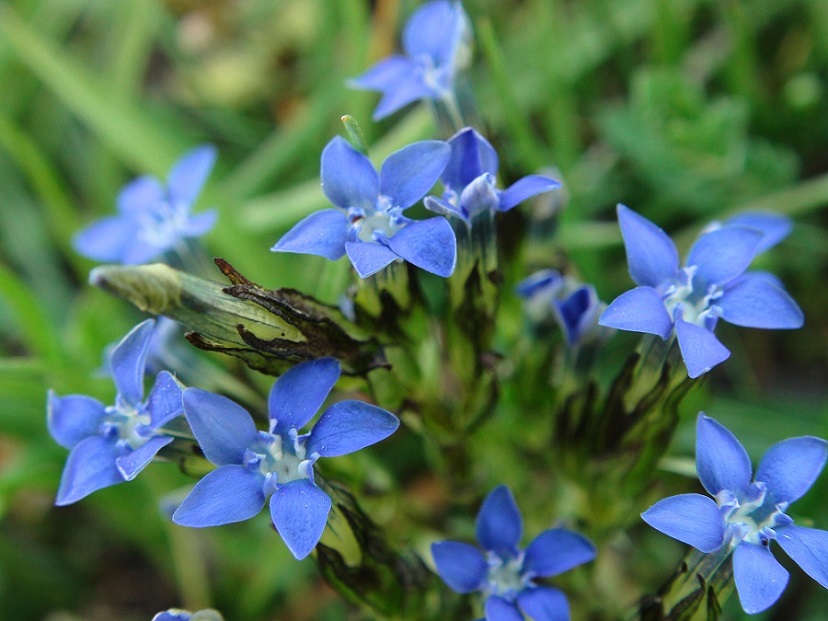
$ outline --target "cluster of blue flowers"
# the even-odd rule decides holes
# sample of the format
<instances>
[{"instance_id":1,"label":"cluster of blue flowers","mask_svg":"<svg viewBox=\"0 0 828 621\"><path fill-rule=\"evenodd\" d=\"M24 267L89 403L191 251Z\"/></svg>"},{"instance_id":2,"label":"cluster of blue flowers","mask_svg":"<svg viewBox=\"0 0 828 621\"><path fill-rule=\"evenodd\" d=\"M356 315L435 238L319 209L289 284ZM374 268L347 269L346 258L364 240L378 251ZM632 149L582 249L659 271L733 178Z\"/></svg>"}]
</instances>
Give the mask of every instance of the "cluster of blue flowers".
<instances>
[{"instance_id":1,"label":"cluster of blue flowers","mask_svg":"<svg viewBox=\"0 0 828 621\"><path fill-rule=\"evenodd\" d=\"M89 396L48 394L48 429L56 441L70 451L57 496L57 505L71 504L102 488L133 479L154 459L192 440L215 467L195 485L171 517L176 524L196 528L228 524L254 518L268 504L271 521L296 559L306 558L320 542L333 502L314 472L319 458L347 455L384 440L397 430L400 420L391 412L361 400L343 400L326 406L310 431L302 432L327 401L340 377L340 365L334 358L319 358L295 366L275 380L268 398L268 428L259 430L250 413L227 397L181 384L169 371L160 371L145 399L144 378L155 324L151 319L136 326L109 353L108 370L117 391L114 405L106 406ZM719 319L743 327L790 329L803 325L803 313L774 275L747 270L755 257L783 239L791 226L787 219L769 214L745 214L711 226L700 234L681 266L676 245L661 228L621 204L617 211L631 277L637 286L605 306L592 286L550 269L536 273L517 286L530 316L557 321L569 347L606 340L615 328L676 340L690 379L704 375L730 355L713 333ZM498 154L476 129L462 126L450 139L421 141L392 153L377 171L369 158L341 137L332 138L321 154L322 191L334 207L310 214L279 239L272 251L318 255L334 261L346 255L359 278L366 279L400 260L447 279L458 264L457 231L470 230L479 219L510 210L529 198L560 188L558 180L529 174L502 190L497 186ZM779 598L789 575L769 551L773 540L815 580L828 589L828 532L794 525L786 509L810 488L826 463L828 443L815 437L791 438L770 448L753 477L747 451L725 427L702 414L698 417L696 463L700 481L714 499L693 493L663 499L641 515L649 525L705 553L732 553L733 571L741 605L749 614L765 610ZM544 530L522 550L523 519L510 490L501 484L485 497L475 523L479 547L459 541L435 541L430 548L437 574L457 594L480 593L486 621L563 621L570 617L565 593L543 581L596 558L596 547L584 536L561 527ZM131 264L147 262L173 250L184 240L204 234L215 224L215 212L189 213L216 159L215 148L203 146L185 155L172 169L166 187L150 176L128 183L118 198L118 215L93 224L76 236L76 249L90 258ZM373 117L379 119L420 98L454 103L454 81L468 57L469 21L459 2L436 0L421 7L408 22L403 37L404 55L386 59L353 81L354 86L384 93ZM420 202L438 216L416 220L403 213ZM156 621L186 621L194 615L171 609L156 616ZM428 196L439 180L443 192Z\"/></svg>"},{"instance_id":2,"label":"cluster of blue flowers","mask_svg":"<svg viewBox=\"0 0 828 621\"><path fill-rule=\"evenodd\" d=\"M243 408L227 398L206 391L181 386L168 371L160 372L147 400L142 402L146 357L153 334L154 320L145 320L131 331L111 351L109 367L118 391L115 405L106 407L93 398L81 395L49 396L48 419L50 433L59 444L71 449L55 504L71 504L100 489L135 478L159 452L183 435L196 438L206 458L218 467L200 481L181 504L173 516L175 523L192 527L216 526L249 519L260 512L269 498L272 521L292 553L299 559L308 556L321 538L331 506L330 497L315 483L313 466L319 458L346 455L389 437L400 425L395 415L374 405L354 400L338 401L325 410L311 433L298 433L311 420L340 377L340 368L336 359L318 359L297 365L274 382L269 399L270 423L268 431L258 430L251 416ZM170 426L181 413L185 415L190 431Z\"/></svg>"}]
</instances>

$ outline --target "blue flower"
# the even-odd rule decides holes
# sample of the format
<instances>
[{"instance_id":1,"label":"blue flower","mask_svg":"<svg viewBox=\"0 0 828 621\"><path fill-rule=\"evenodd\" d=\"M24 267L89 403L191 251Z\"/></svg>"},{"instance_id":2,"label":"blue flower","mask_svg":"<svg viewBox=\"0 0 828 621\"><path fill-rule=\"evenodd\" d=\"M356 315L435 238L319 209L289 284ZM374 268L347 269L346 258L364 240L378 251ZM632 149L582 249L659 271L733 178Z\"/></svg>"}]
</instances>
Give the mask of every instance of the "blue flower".
<instances>
[{"instance_id":1,"label":"blue flower","mask_svg":"<svg viewBox=\"0 0 828 621\"><path fill-rule=\"evenodd\" d=\"M639 286L615 299L600 318L599 324L617 329L654 334L666 340L675 332L681 353L690 377L696 378L729 357L730 351L712 334L719 318L738 326L772 329L791 329L803 326L803 313L775 277L765 272L745 272L753 259L768 243L767 233L758 227L729 224L701 235L690 249L685 266L680 268L677 249L665 232L648 220L624 206L618 205L618 215L631 277Z\"/></svg>"},{"instance_id":2,"label":"blue flower","mask_svg":"<svg viewBox=\"0 0 828 621\"><path fill-rule=\"evenodd\" d=\"M57 396L53 391L49 391L47 420L50 433L57 443L70 450L56 499L57 506L71 504L100 489L132 479L145 468L160 449L174 440L163 433L161 427L182 413L182 390L177 381L166 371L159 373L147 400L143 402L145 361L153 334L154 320L146 320L131 330L113 350L109 360L109 370L118 391L114 406L105 406L94 398L83 395Z\"/></svg>"},{"instance_id":3,"label":"blue flower","mask_svg":"<svg viewBox=\"0 0 828 621\"><path fill-rule=\"evenodd\" d=\"M449 223L443 217L412 221L401 213L419 201L438 179L450 157L450 147L443 141L424 141L415 143L393 153L385 160L378 175L369 159L340 137L334 137L323 150L321 161L322 188L327 197L339 209L327 209L311 214L286 233L270 250L277 251L313 254L336 260L346 254L360 277L365 278L377 272L396 260L404 260L439 276L447 277L454 271L456 260L456 239Z\"/></svg>"},{"instance_id":4,"label":"blue flower","mask_svg":"<svg viewBox=\"0 0 828 621\"><path fill-rule=\"evenodd\" d=\"M763 457L753 478L749 455L731 432L714 420L700 413L697 422L696 466L701 483L715 500L696 493L677 495L660 501L641 515L654 528L705 553L713 552L725 546L732 550L734 580L742 607L749 614L761 612L777 601L787 584L789 574L771 554L770 543L775 540L794 561L823 587L828 588L828 531L796 526L785 512L790 504L805 494L821 472L828 456L828 441L808 436L787 439L771 447Z\"/></svg>"},{"instance_id":5,"label":"blue flower","mask_svg":"<svg viewBox=\"0 0 828 621\"><path fill-rule=\"evenodd\" d=\"M525 299L524 305L531 320L537 323L545 322L551 315L562 330L567 344L572 347L585 342L605 337L613 331L598 326L598 317L607 306L598 298L593 285L578 283L570 277L565 277L552 268L537 272L519 283L516 288L518 295Z\"/></svg>"},{"instance_id":6,"label":"blue flower","mask_svg":"<svg viewBox=\"0 0 828 621\"><path fill-rule=\"evenodd\" d=\"M181 609L169 609L169 610L158 613L152 618L152 621L190 621L192 617L192 613Z\"/></svg>"},{"instance_id":7,"label":"blue flower","mask_svg":"<svg viewBox=\"0 0 828 621\"><path fill-rule=\"evenodd\" d=\"M482 212L506 212L523 201L538 194L560 188L561 184L556 180L539 175L530 175L518 180L505 190L498 190L495 184L499 163L498 156L491 144L473 128L467 127L456 133L448 142L451 147L451 157L440 178L446 190L441 198L427 197L424 205L433 212L462 219L469 227L475 215Z\"/></svg>"},{"instance_id":8,"label":"blue flower","mask_svg":"<svg viewBox=\"0 0 828 621\"><path fill-rule=\"evenodd\" d=\"M212 609L205 609L192 613L186 610L180 609L167 609L169 610L157 613L152 619L152 621L222 621L222 616L216 611Z\"/></svg>"},{"instance_id":9,"label":"blue flower","mask_svg":"<svg viewBox=\"0 0 828 621\"><path fill-rule=\"evenodd\" d=\"M487 621L520 621L524 614L535 621L565 621L569 619L569 604L563 592L555 588L534 584L533 579L555 576L594 559L596 552L592 543L582 535L560 528L546 530L536 537L524 551L518 548L522 533L522 516L509 489L503 485L492 490L483 502L476 523L477 538L484 551L470 544L452 541L443 541L432 544L431 550L439 575L450 588L459 593L482 592L485 598L485 617Z\"/></svg>"},{"instance_id":10,"label":"blue flower","mask_svg":"<svg viewBox=\"0 0 828 621\"><path fill-rule=\"evenodd\" d=\"M297 559L305 558L318 543L327 521L332 499L314 482L314 464L321 457L331 457L349 454L387 438L397 429L399 422L394 415L376 406L354 400L335 403L324 411L311 432L300 435L299 429L307 424L325 400L339 377L340 369L338 362L330 357L302 363L283 374L275 383L270 393L268 406L270 421L269 431L259 431L247 411L229 399L201 390L190 388L184 392L185 415L208 460L219 466L198 482L173 515L173 521L181 525L195 527L215 526L246 520L258 514L270 497L269 507L272 520L289 549Z\"/></svg>"},{"instance_id":11,"label":"blue flower","mask_svg":"<svg viewBox=\"0 0 828 621\"><path fill-rule=\"evenodd\" d=\"M168 176L166 189L154 176L142 176L125 185L117 199L118 215L104 218L92 224L77 234L73 241L75 249L81 254L94 260L127 264L140 264L145 263L175 248L184 238L204 236L214 225L217 215L213 210L191 216L190 211L216 160L216 148L206 145L192 150L179 159Z\"/></svg>"},{"instance_id":12,"label":"blue flower","mask_svg":"<svg viewBox=\"0 0 828 621\"><path fill-rule=\"evenodd\" d=\"M403 31L403 48L406 56L396 55L379 62L360 76L350 81L350 85L361 89L381 91L383 96L374 112L373 119L380 120L410 103L422 99L449 100L454 98L454 82L457 71L469 63L469 40L471 36L468 19L459 1L436 0L425 4L412 14Z\"/></svg>"}]
</instances>

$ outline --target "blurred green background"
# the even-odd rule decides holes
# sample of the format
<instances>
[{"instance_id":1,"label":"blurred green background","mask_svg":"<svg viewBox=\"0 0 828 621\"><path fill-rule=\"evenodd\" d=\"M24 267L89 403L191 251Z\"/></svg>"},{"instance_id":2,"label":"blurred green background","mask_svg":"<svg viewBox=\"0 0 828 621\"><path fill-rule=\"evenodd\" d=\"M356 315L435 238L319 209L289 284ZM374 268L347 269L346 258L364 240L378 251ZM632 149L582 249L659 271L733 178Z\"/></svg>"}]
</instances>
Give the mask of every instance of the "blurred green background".
<instances>
[{"instance_id":1,"label":"blurred green background","mask_svg":"<svg viewBox=\"0 0 828 621\"><path fill-rule=\"evenodd\" d=\"M121 337L141 317L132 308L85 284L92 263L72 252L71 236L90 221L112 212L119 187L139 173L163 176L186 149L210 141L221 155L198 207L216 206L220 222L204 241L211 254L229 259L244 275L268 287L293 286L333 303L347 284L348 263L267 252L276 239L302 216L326 204L318 183L319 154L347 112L359 121L377 159L413 140L435 136L434 124L424 106L412 106L376 126L369 121L377 96L347 89L344 82L397 48L399 27L418 3L389 0L0 0L0 529L0 619L144 621L167 606L215 605L232 621L363 618L316 579L313 562L295 563L264 519L201 533L172 527L158 510L157 499L190 481L171 466L153 466L135 482L102 491L68 509L51 506L67 452L50 440L45 427L45 391L91 394L109 403L114 389L97 375L105 345ZM470 0L464 3L475 30L476 54L471 79L484 127L502 156L502 183L552 165L566 183L568 198L555 242L606 301L630 287L613 208L622 201L677 236L683 251L704 223L748 208L786 213L796 221L792 236L756 263L777 273L806 313L805 329L788 333L719 328L734 357L716 370L690 408L702 408L732 429L756 460L771 443L793 435L828 435L828 286L828 1L598 0ZM783 602L761 619L825 619L828 594L795 569ZM828 477L824 476L795 512L828 528ZM663 577L642 556L626 571L644 588L655 589ZM645 535L668 572L681 555L681 546ZM694 442L691 415L672 449L677 456L691 457ZM509 214L500 227L522 231L523 216ZM728 619L743 618L737 607L727 606ZM633 335L619 335L621 346L634 346Z\"/></svg>"}]
</instances>

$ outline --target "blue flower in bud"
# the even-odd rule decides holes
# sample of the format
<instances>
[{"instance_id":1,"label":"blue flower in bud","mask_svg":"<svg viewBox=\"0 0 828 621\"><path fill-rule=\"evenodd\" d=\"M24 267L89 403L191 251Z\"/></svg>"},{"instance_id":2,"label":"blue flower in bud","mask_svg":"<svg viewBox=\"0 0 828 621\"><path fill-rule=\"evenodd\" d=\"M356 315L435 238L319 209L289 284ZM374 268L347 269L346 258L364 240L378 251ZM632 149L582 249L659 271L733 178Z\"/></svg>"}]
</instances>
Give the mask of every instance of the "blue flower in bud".
<instances>
[{"instance_id":1,"label":"blue flower in bud","mask_svg":"<svg viewBox=\"0 0 828 621\"><path fill-rule=\"evenodd\" d=\"M482 212L505 212L527 199L541 193L562 187L558 181L541 175L530 175L518 180L505 190L497 189L496 183L499 161L497 154L491 144L473 128L467 127L456 133L448 142L451 147L451 157L440 178L445 188L442 198L426 197L425 205L429 210L451 217L461 218L469 227L475 215Z\"/></svg>"},{"instance_id":2,"label":"blue flower in bud","mask_svg":"<svg viewBox=\"0 0 828 621\"><path fill-rule=\"evenodd\" d=\"M611 331L598 325L598 318L607 306L598 297L593 285L579 283L569 277L565 277L552 268L537 272L519 283L516 288L518 295L525 299L524 306L531 320L537 323L541 323L552 317L561 328L567 343L570 347L609 335Z\"/></svg>"},{"instance_id":3,"label":"blue flower in bud","mask_svg":"<svg viewBox=\"0 0 828 621\"><path fill-rule=\"evenodd\" d=\"M403 31L403 48L406 55L396 55L381 61L360 76L350 81L350 85L360 89L380 91L384 94L373 114L373 120L380 120L412 102L422 99L450 99L454 97L454 82L457 71L465 67L470 61L470 41L471 35L468 18L459 1L438 0L425 4L412 14Z\"/></svg>"},{"instance_id":4,"label":"blue flower in bud","mask_svg":"<svg viewBox=\"0 0 828 621\"><path fill-rule=\"evenodd\" d=\"M449 223L443 218L413 220L403 215L404 210L418 202L433 186L449 160L450 147L443 141L424 141L415 143L393 153L385 160L378 175L371 161L341 137L334 137L323 150L321 161L322 188L327 197L339 209L327 209L312 214L298 223L272 247L272 251L314 254L335 260L347 255L360 277L366 278L397 260L404 260L429 272L445 277L453 273L456 262L456 239Z\"/></svg>"},{"instance_id":5,"label":"blue flower in bud","mask_svg":"<svg viewBox=\"0 0 828 621\"><path fill-rule=\"evenodd\" d=\"M302 363L283 374L273 385L268 402L270 425L268 431L258 430L248 412L228 398L191 388L184 392L185 415L207 459L219 466L198 482L173 515L173 521L181 525L195 527L215 526L246 520L256 515L263 509L268 498L272 521L290 550L297 559L305 558L317 544L324 530L332 500L314 481L314 464L320 458L349 454L387 438L397 429L399 422L394 415L378 407L361 401L349 400L333 404L324 411L310 433L300 434L299 429L306 425L324 402L340 375L339 363L330 357Z\"/></svg>"},{"instance_id":6,"label":"blue flower in bud","mask_svg":"<svg viewBox=\"0 0 828 621\"><path fill-rule=\"evenodd\" d=\"M81 254L94 260L126 264L140 264L148 262L173 249L185 238L202 236L214 226L218 214L212 210L196 215L190 214L192 206L199 194L216 160L216 148L207 144L188 152L174 165L168 177L166 187L154 176L142 176L124 186L117 198L118 215L104 218L92 224L76 235L73 241L75 249Z\"/></svg>"},{"instance_id":7,"label":"blue flower in bud","mask_svg":"<svg viewBox=\"0 0 828 621\"><path fill-rule=\"evenodd\" d=\"M522 535L522 517L510 490L505 486L499 486L489 493L479 511L476 523L476 534L483 551L471 544L453 541L436 542L430 546L438 574L451 589L459 593L483 592L486 621L521 620L525 616L537 620L565 621L569 619L568 599L560 589L536 584L533 579L552 577L594 559L596 554L593 544L582 535L560 528L546 530L536 537L525 550L518 548Z\"/></svg>"},{"instance_id":8,"label":"blue flower in bud","mask_svg":"<svg viewBox=\"0 0 828 621\"><path fill-rule=\"evenodd\" d=\"M789 574L770 552L771 542L776 541L792 560L823 587L828 588L828 531L796 526L786 512L790 504L800 498L809 490L824 467L828 453L828 441L810 436L791 438L778 443L767 451L753 476L749 455L730 431L713 419L700 413L697 422L696 467L701 484L714 499L695 493L672 496L660 501L642 514L642 518L654 528L705 553L715 552L725 546L732 551L734 580L742 607L749 614L761 612L776 602L787 585Z\"/></svg>"},{"instance_id":9,"label":"blue flower in bud","mask_svg":"<svg viewBox=\"0 0 828 621\"><path fill-rule=\"evenodd\" d=\"M143 400L145 363L153 334L154 320L147 320L137 326L113 349L109 359L109 372L118 391L114 406L105 406L94 398L83 395L58 396L51 390L49 394L47 419L49 431L58 444L70 450L56 499L57 506L71 504L100 489L132 479L147 466L160 449L172 442L173 438L164 434L162 427L182 412L182 389L176 380L166 371L159 373L147 400Z\"/></svg>"},{"instance_id":10,"label":"blue flower in bud","mask_svg":"<svg viewBox=\"0 0 828 621\"><path fill-rule=\"evenodd\" d=\"M665 232L650 221L619 204L618 215L631 277L639 286L615 299L601 316L599 324L617 329L654 334L666 340L675 332L681 353L690 377L698 377L729 357L730 351L712 334L719 318L738 326L772 329L791 329L803 326L803 313L774 276L765 272L745 272L753 259L768 243L767 231L753 226L728 224L701 235L690 249L685 266L680 267L677 249Z\"/></svg>"}]
</instances>

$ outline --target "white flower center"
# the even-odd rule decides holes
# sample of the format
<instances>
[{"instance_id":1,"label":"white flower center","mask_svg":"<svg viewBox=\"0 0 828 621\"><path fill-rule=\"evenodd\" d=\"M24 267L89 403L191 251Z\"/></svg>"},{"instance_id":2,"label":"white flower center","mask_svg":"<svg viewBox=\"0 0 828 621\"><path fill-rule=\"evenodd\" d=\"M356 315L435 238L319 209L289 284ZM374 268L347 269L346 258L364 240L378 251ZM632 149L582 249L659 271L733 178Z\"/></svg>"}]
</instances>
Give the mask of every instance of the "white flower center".
<instances>
[{"instance_id":1,"label":"white flower center","mask_svg":"<svg viewBox=\"0 0 828 621\"><path fill-rule=\"evenodd\" d=\"M742 541L759 545L767 546L769 541L776 538L775 528L791 523L791 519L784 513L787 503L774 503L767 493L767 489L764 483L758 482L750 485L746 494L738 496L727 490L723 490L717 497L717 502L724 512L727 525L726 538L731 538L731 545L736 545Z\"/></svg>"},{"instance_id":2,"label":"white flower center","mask_svg":"<svg viewBox=\"0 0 828 621\"><path fill-rule=\"evenodd\" d=\"M100 430L102 436L115 439L119 445L134 450L144 445L155 433L151 426L151 417L144 409L138 410L131 406L122 403L107 408Z\"/></svg>"},{"instance_id":3,"label":"white flower center","mask_svg":"<svg viewBox=\"0 0 828 621\"><path fill-rule=\"evenodd\" d=\"M489 553L488 558L489 567L486 579L487 584L486 590L494 595L513 601L519 592L523 590L529 583L529 579L522 573L523 559L523 553L512 559L504 559L493 553Z\"/></svg>"},{"instance_id":4,"label":"white flower center","mask_svg":"<svg viewBox=\"0 0 828 621\"><path fill-rule=\"evenodd\" d=\"M143 241L152 246L165 249L174 245L186 225L187 213L186 205L178 206L165 201L135 214L139 227L135 234Z\"/></svg>"},{"instance_id":5,"label":"white flower center","mask_svg":"<svg viewBox=\"0 0 828 621\"><path fill-rule=\"evenodd\" d=\"M668 312L674 321L679 319L710 329L714 327L720 313L718 307L713 304L722 294L722 287L711 285L706 288L695 280L696 266L689 266L680 269L676 278L660 292Z\"/></svg>"},{"instance_id":6,"label":"white flower center","mask_svg":"<svg viewBox=\"0 0 828 621\"><path fill-rule=\"evenodd\" d=\"M376 203L376 209L352 207L348 209L348 218L356 238L364 242L379 242L392 236L405 224L405 220L399 213L399 208L394 206L388 197L380 195Z\"/></svg>"},{"instance_id":7,"label":"white flower center","mask_svg":"<svg viewBox=\"0 0 828 621\"><path fill-rule=\"evenodd\" d=\"M259 440L253 448L245 452L244 459L244 465L251 470L256 470L265 476L264 489L266 495L273 492L277 487L297 480L308 479L312 477L314 459L307 459L303 438L299 438L295 430L290 430L293 438L292 446L286 443L281 435L268 433L263 431L259 431Z\"/></svg>"}]
</instances>

